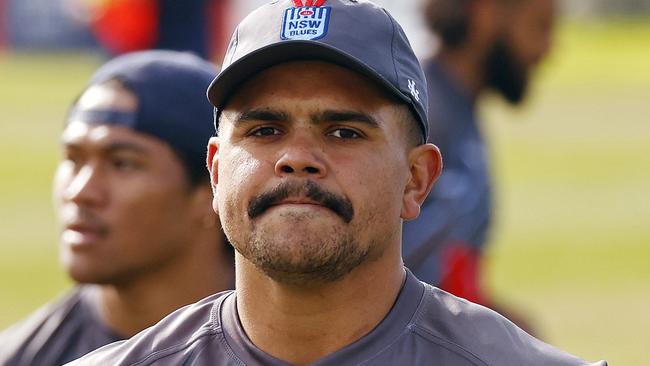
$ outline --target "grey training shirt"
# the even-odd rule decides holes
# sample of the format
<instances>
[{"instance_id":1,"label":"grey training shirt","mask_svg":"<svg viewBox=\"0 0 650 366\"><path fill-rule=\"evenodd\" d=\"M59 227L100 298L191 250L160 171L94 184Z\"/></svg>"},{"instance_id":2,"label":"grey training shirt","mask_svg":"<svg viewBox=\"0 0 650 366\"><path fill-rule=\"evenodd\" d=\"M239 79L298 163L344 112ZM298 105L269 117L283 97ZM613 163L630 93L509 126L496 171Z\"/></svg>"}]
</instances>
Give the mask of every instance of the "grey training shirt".
<instances>
[{"instance_id":1,"label":"grey training shirt","mask_svg":"<svg viewBox=\"0 0 650 366\"><path fill-rule=\"evenodd\" d=\"M0 366L57 366L78 358L95 349L124 338L117 335L102 322L96 312L91 292L95 289L91 286L80 286L61 298L42 307L25 320L11 327L0 333Z\"/></svg>"},{"instance_id":2,"label":"grey training shirt","mask_svg":"<svg viewBox=\"0 0 650 366\"><path fill-rule=\"evenodd\" d=\"M503 366L567 366L580 365L607 366L606 362L588 363L561 351L532 337L498 314L486 308L456 297L420 281L407 270L407 278L394 306L384 320L371 332L352 344L317 361L311 365L371 365L375 366L388 365ZM197 303L183 308L169 315L156 325L143 331L131 339L106 346L71 364L76 365L243 365L285 366L290 364L270 356L259 349L248 339L239 321L236 305L236 291L227 291L208 297Z\"/></svg>"}]
</instances>

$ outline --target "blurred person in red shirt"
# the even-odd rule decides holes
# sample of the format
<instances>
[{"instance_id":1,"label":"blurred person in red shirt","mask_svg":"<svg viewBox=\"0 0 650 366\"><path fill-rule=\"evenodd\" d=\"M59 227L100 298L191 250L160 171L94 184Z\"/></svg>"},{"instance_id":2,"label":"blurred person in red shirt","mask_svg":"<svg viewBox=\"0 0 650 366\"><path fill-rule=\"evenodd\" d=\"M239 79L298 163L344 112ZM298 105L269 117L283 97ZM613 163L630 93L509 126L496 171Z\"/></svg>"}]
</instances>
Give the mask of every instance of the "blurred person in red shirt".
<instances>
[{"instance_id":1,"label":"blurred person in red shirt","mask_svg":"<svg viewBox=\"0 0 650 366\"><path fill-rule=\"evenodd\" d=\"M89 26L100 44L111 56L146 49L165 49L192 52L201 57L210 59L215 55L221 55L227 41L229 4L230 0L76 0L75 6L83 6L89 15Z\"/></svg>"}]
</instances>

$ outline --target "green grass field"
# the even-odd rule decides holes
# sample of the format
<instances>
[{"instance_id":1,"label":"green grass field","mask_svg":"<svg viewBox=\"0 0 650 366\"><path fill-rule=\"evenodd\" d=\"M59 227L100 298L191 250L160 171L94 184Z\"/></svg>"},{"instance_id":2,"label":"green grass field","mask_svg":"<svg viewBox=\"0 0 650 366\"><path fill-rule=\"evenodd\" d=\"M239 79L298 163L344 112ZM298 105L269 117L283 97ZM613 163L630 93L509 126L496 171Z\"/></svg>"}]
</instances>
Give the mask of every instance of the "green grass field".
<instances>
[{"instance_id":1,"label":"green grass field","mask_svg":"<svg viewBox=\"0 0 650 366\"><path fill-rule=\"evenodd\" d=\"M497 188L496 220L486 266L486 283L501 300L529 314L544 340L589 359L607 358L611 365L643 365L649 361L647 346L650 342L650 150L650 21L612 21L604 23L573 23L560 26L555 52L543 69L526 108L514 110L497 100L488 100L483 109L486 132L490 137ZM58 137L67 106L101 60L85 55L0 54L0 328L11 324L71 285L57 264L57 238L50 193L51 177L58 158Z\"/></svg>"}]
</instances>

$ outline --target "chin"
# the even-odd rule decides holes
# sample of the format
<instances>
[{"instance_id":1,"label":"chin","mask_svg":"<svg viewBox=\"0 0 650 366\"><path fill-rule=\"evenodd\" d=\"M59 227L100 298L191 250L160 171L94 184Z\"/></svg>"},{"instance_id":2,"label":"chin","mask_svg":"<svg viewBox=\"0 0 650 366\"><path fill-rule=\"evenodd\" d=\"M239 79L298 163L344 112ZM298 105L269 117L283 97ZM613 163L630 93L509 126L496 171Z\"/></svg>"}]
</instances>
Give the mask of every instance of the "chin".
<instances>
[{"instance_id":1,"label":"chin","mask_svg":"<svg viewBox=\"0 0 650 366\"><path fill-rule=\"evenodd\" d=\"M101 284L106 281L102 281L102 277L92 271L91 271L86 268L81 268L73 266L67 268L67 272L70 278L75 282L81 284Z\"/></svg>"},{"instance_id":2,"label":"chin","mask_svg":"<svg viewBox=\"0 0 650 366\"><path fill-rule=\"evenodd\" d=\"M115 276L111 270L102 266L108 263L104 260L94 261L87 258L77 258L73 255L68 257L62 256L62 263L68 275L74 282L82 284L110 284L115 282Z\"/></svg>"},{"instance_id":3,"label":"chin","mask_svg":"<svg viewBox=\"0 0 650 366\"><path fill-rule=\"evenodd\" d=\"M276 234L281 237L286 237L286 235L299 236L312 236L332 231L335 228L343 228L344 224L343 220L335 214L328 210L319 207L315 208L308 207L303 210L289 210L282 208L276 209L257 219L255 226L264 230L269 234Z\"/></svg>"},{"instance_id":4,"label":"chin","mask_svg":"<svg viewBox=\"0 0 650 366\"><path fill-rule=\"evenodd\" d=\"M368 248L360 245L352 234L331 225L324 227L318 225L303 227L299 225L287 226L282 230L273 230L269 227L259 228L243 243L235 244L238 251L249 261L268 276L278 282L290 285L300 285L325 283L335 281L351 271L364 261L368 255Z\"/></svg>"}]
</instances>

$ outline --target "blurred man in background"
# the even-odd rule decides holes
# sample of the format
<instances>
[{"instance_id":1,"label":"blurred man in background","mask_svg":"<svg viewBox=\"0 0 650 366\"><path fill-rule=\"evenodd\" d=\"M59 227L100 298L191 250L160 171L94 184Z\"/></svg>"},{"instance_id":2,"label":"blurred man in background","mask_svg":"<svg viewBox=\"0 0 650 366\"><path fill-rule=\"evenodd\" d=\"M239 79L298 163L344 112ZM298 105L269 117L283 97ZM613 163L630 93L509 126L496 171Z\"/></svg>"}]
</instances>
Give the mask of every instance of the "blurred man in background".
<instances>
[{"instance_id":1,"label":"blurred man in background","mask_svg":"<svg viewBox=\"0 0 650 366\"><path fill-rule=\"evenodd\" d=\"M445 166L441 177L424 204L420 217L416 221L405 222L403 238L405 262L420 279L475 302L493 306L481 285L481 263L492 215L491 183L488 153L480 129L477 113L477 99L489 91L495 91L513 105L518 105L524 100L532 73L549 51L556 10L554 0L429 0L425 12L427 23L440 38L440 48L435 57L423 63L428 83L430 123L429 139L441 149Z\"/></svg>"},{"instance_id":2,"label":"blurred man in background","mask_svg":"<svg viewBox=\"0 0 650 366\"><path fill-rule=\"evenodd\" d=\"M212 134L212 107L205 97L205 90L218 71L213 65L193 55L168 51L148 51L123 56L110 61L98 70L71 109L61 138L63 158L58 167L54 185L54 200L61 227L60 258L70 277L80 285L64 297L43 307L23 322L0 334L0 365L61 365L107 343L131 336L156 322L177 308L234 285L233 254L210 204L212 194L205 164L205 145Z\"/></svg>"}]
</instances>

